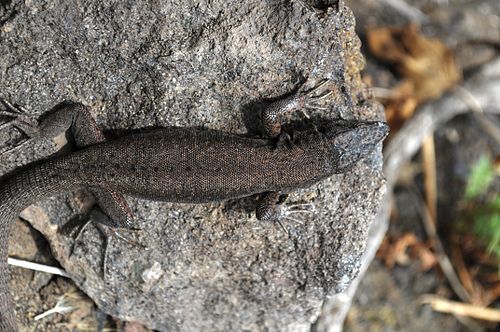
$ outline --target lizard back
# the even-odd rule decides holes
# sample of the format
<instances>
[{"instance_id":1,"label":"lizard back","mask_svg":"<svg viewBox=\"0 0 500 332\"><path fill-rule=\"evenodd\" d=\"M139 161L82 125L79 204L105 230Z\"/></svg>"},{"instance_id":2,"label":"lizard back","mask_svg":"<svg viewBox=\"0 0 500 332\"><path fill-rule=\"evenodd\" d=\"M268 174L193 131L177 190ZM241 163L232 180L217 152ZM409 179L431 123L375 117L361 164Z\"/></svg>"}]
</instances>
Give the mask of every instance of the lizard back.
<instances>
[{"instance_id":1,"label":"lizard back","mask_svg":"<svg viewBox=\"0 0 500 332\"><path fill-rule=\"evenodd\" d=\"M92 186L103 186L123 193L144 198L176 202L197 203L242 197L267 191L286 191L307 186L331 174L331 168L325 154L321 141L314 141L309 144L297 144L292 142L280 144L279 140L248 138L214 130L187 128L165 128L146 133L140 133L95 145L54 161L51 167L54 173L62 177L71 176L78 177L81 183Z\"/></svg>"}]
</instances>

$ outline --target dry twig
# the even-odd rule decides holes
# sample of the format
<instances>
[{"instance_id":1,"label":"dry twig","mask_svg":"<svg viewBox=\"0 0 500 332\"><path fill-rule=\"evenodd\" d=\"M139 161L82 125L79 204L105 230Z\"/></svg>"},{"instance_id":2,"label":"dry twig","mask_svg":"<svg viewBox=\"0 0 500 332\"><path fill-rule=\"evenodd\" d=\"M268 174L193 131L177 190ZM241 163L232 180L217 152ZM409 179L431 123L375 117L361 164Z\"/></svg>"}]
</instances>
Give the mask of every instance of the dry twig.
<instances>
[{"instance_id":1,"label":"dry twig","mask_svg":"<svg viewBox=\"0 0 500 332\"><path fill-rule=\"evenodd\" d=\"M391 7L407 18L411 21L421 23L425 23L430 19L423 12L402 0L383 0L382 2Z\"/></svg>"},{"instance_id":2,"label":"dry twig","mask_svg":"<svg viewBox=\"0 0 500 332\"><path fill-rule=\"evenodd\" d=\"M449 313L454 315L465 316L473 318L478 319L496 322L500 322L500 310L472 305L448 300L444 298L433 295L426 295L421 297L420 303L425 304L430 304L434 310L445 313Z\"/></svg>"},{"instance_id":3,"label":"dry twig","mask_svg":"<svg viewBox=\"0 0 500 332\"><path fill-rule=\"evenodd\" d=\"M434 139L433 135L428 135L424 140L422 147L422 159L424 179L425 196L426 200L426 205L433 223L436 224L437 210L437 190L436 169L435 148Z\"/></svg>"},{"instance_id":4,"label":"dry twig","mask_svg":"<svg viewBox=\"0 0 500 332\"><path fill-rule=\"evenodd\" d=\"M431 215L430 212L425 205L420 195L414 190L412 194L413 196L412 201L418 204L418 210L421 216L427 236L431 239L435 253L438 259L439 264L451 287L455 293L463 302L470 302L470 295L461 283L461 282L455 271L451 262L446 253L436 230L436 224Z\"/></svg>"},{"instance_id":5,"label":"dry twig","mask_svg":"<svg viewBox=\"0 0 500 332\"><path fill-rule=\"evenodd\" d=\"M58 275L69 278L70 276L62 269L55 267L45 265L17 259L9 257L8 260L8 264L10 265L43 272Z\"/></svg>"}]
</instances>

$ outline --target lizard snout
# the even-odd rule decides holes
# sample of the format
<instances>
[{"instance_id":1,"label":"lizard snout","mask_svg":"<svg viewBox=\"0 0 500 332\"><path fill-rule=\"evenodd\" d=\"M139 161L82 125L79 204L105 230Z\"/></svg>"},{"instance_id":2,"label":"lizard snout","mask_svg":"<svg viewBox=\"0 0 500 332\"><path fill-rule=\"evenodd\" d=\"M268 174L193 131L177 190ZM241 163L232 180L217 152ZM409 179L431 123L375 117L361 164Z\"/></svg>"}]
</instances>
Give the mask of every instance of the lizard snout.
<instances>
[{"instance_id":1,"label":"lizard snout","mask_svg":"<svg viewBox=\"0 0 500 332\"><path fill-rule=\"evenodd\" d=\"M388 125L384 122L373 122L351 121L335 127L334 132L329 133L329 141L338 170L342 172L358 161L371 153L374 149L387 135L389 131Z\"/></svg>"}]
</instances>

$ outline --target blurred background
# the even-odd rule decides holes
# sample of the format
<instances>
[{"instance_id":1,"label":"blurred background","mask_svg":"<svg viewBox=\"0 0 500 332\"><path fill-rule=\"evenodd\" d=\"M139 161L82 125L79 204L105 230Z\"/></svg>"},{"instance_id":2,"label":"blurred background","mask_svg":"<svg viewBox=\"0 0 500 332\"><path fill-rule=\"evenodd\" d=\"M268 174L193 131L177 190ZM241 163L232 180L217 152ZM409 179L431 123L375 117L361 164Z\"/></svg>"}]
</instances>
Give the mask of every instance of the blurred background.
<instances>
[{"instance_id":1,"label":"blurred background","mask_svg":"<svg viewBox=\"0 0 500 332\"><path fill-rule=\"evenodd\" d=\"M353 10L366 61L363 78L373 89L373 95L386 107L386 116L391 128L391 135L385 143L384 159L390 199L386 202L390 223L376 255L359 286L344 323L344 331L499 331L500 311L498 298L500 294L500 117L500 0L350 0L345 3Z\"/></svg>"}]
</instances>

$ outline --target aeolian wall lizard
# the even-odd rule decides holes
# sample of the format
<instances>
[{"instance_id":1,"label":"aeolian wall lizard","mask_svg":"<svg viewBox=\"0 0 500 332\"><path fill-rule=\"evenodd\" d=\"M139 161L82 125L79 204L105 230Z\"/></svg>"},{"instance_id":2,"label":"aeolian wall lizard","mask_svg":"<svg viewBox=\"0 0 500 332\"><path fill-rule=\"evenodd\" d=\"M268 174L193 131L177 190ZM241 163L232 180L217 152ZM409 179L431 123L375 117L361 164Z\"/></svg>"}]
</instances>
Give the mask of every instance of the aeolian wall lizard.
<instances>
[{"instance_id":1,"label":"aeolian wall lizard","mask_svg":"<svg viewBox=\"0 0 500 332\"><path fill-rule=\"evenodd\" d=\"M45 197L82 187L89 188L96 197L100 208L110 218L105 222L112 227L131 227L131 214L122 194L163 201L192 203L199 203L231 199L258 194L263 194L256 210L257 218L263 220L279 219L280 209L277 204L280 194L306 187L334 174L348 171L357 161L366 156L384 139L388 132L387 124L381 122L343 121L329 121L309 130L284 133L281 129L282 117L289 112L299 110L316 97L310 90L273 103L261 113L261 119L267 138L250 138L219 131L190 128L166 128L127 136L111 141L105 141L104 137L86 107L77 103L63 103L36 122L11 107L0 114L12 118L12 123L32 137L51 138L69 129L79 150L71 154L34 163L4 178L0 185L0 331L16 331L16 325L8 285L7 246L11 225L22 209Z\"/></svg>"}]
</instances>

